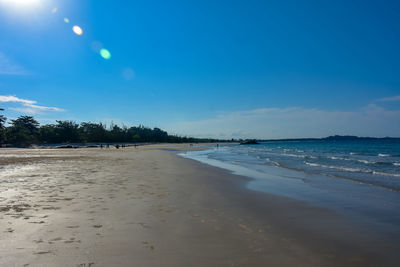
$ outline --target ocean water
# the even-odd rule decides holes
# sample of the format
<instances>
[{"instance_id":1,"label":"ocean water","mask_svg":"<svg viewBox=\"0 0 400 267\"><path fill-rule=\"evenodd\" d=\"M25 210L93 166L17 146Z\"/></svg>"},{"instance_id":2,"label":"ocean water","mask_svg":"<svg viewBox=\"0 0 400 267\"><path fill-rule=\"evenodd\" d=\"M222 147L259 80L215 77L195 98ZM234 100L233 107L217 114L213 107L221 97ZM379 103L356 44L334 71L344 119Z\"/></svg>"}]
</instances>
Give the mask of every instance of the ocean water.
<instances>
[{"instance_id":1,"label":"ocean water","mask_svg":"<svg viewBox=\"0 0 400 267\"><path fill-rule=\"evenodd\" d=\"M396 140L380 139L382 140L362 140L340 141L325 140L311 141L287 141L262 143L258 145L224 145L217 148L213 146L206 150L181 153L181 156L229 170L236 174L254 178L248 184L249 189L256 190L297 199L316 205L332 208L338 211L355 216L361 216L377 221L388 223L400 227L400 142Z\"/></svg>"}]
</instances>

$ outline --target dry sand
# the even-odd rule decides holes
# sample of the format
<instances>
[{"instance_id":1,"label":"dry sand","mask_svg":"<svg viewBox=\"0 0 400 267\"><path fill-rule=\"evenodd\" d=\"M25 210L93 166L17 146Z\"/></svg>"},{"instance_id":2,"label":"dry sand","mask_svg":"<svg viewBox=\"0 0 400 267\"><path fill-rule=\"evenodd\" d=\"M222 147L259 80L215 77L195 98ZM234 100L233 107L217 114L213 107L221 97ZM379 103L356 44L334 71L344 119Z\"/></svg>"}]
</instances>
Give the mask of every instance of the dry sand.
<instances>
[{"instance_id":1,"label":"dry sand","mask_svg":"<svg viewBox=\"0 0 400 267\"><path fill-rule=\"evenodd\" d=\"M396 264L396 245L380 243L373 234L359 229L345 218L328 210L310 206L298 201L247 190L244 186L248 178L232 175L225 171L176 156L173 150L190 149L185 145L155 145L136 148L112 149L0 149L0 266L387 266Z\"/></svg>"}]
</instances>

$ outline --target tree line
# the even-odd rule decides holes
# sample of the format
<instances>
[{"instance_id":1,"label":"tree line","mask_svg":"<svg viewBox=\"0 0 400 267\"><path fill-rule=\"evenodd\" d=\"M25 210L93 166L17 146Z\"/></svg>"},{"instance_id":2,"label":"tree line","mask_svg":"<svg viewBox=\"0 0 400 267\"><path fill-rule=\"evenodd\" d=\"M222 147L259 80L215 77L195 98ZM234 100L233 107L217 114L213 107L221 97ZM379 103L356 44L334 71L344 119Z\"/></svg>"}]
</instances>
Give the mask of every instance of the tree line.
<instances>
[{"instance_id":1,"label":"tree line","mask_svg":"<svg viewBox=\"0 0 400 267\"><path fill-rule=\"evenodd\" d=\"M79 124L73 121L67 121L57 120L55 124L40 125L38 121L33 116L21 116L16 119L11 119L8 126L6 126L7 118L0 114L0 144L11 144L15 146L28 146L34 144L49 144L72 143L138 143L142 142L179 143L210 142L217 141L213 139L203 139L170 135L165 131L158 128L151 128L140 125L131 127L121 126L114 124L108 127L104 123L83 122Z\"/></svg>"}]
</instances>

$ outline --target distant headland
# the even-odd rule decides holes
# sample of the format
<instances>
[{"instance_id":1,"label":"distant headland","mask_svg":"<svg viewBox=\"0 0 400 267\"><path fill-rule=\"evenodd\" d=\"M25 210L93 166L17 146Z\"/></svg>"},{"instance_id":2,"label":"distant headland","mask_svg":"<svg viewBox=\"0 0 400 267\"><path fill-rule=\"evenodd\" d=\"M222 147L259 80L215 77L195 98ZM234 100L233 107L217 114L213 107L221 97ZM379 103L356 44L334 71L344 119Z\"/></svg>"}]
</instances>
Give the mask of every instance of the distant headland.
<instances>
[{"instance_id":1,"label":"distant headland","mask_svg":"<svg viewBox=\"0 0 400 267\"><path fill-rule=\"evenodd\" d=\"M332 135L334 136L330 136L321 138L298 138L278 139L266 139L258 140L257 138L257 141L262 142L272 142L291 141L358 141L379 140L392 140L390 141L396 140L400 141L400 137L364 137L349 135Z\"/></svg>"}]
</instances>

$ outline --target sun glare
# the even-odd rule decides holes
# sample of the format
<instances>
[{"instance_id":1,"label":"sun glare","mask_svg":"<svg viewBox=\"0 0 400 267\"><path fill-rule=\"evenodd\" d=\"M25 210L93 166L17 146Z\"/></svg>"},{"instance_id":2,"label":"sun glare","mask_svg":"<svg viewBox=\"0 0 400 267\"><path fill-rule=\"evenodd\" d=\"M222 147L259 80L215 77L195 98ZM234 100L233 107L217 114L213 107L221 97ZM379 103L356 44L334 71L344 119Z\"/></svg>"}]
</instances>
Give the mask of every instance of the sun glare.
<instances>
[{"instance_id":1,"label":"sun glare","mask_svg":"<svg viewBox=\"0 0 400 267\"><path fill-rule=\"evenodd\" d=\"M4 7L4 9L8 9L12 14L21 13L31 12L36 11L43 7L44 3L47 0L0 0L0 5Z\"/></svg>"},{"instance_id":2,"label":"sun glare","mask_svg":"<svg viewBox=\"0 0 400 267\"><path fill-rule=\"evenodd\" d=\"M33 7L39 4L40 4L41 0L0 0L0 2L6 4L11 5L15 7L25 8L28 7Z\"/></svg>"}]
</instances>

